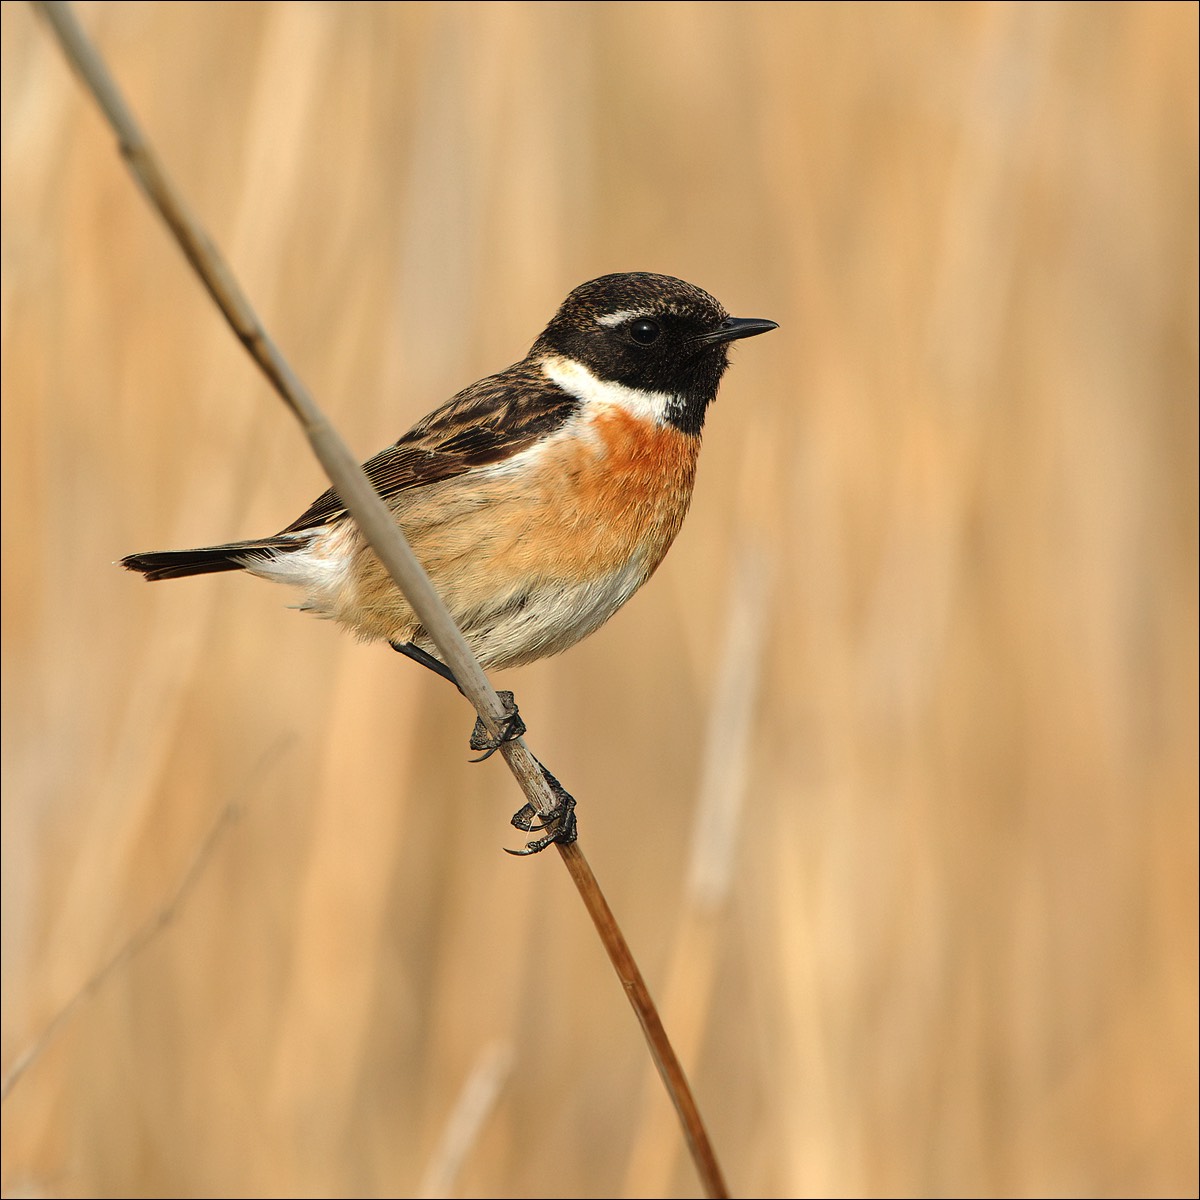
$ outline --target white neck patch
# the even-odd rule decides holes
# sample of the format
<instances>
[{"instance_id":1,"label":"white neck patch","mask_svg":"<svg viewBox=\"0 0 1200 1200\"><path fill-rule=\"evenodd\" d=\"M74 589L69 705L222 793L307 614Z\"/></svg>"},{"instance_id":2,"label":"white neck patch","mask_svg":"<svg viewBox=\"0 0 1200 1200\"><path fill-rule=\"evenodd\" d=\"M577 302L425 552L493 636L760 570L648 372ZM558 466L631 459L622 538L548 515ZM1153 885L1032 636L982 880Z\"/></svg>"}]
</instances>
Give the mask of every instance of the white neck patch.
<instances>
[{"instance_id":1,"label":"white neck patch","mask_svg":"<svg viewBox=\"0 0 1200 1200\"><path fill-rule=\"evenodd\" d=\"M562 357L548 357L542 361L541 368L545 376L566 392L588 406L599 405L620 408L640 419L665 425L669 411L682 407L680 398L668 393L641 390L617 383L599 379L580 363L573 359Z\"/></svg>"}]
</instances>

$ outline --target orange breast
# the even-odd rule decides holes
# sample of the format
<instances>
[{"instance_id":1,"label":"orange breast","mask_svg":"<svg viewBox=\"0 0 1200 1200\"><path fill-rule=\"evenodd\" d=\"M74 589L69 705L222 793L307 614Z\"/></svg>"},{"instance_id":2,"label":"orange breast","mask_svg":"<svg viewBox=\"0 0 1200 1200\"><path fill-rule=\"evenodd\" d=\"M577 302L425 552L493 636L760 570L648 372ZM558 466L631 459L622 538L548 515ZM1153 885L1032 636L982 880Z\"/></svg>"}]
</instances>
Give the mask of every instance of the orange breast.
<instances>
[{"instance_id":1,"label":"orange breast","mask_svg":"<svg viewBox=\"0 0 1200 1200\"><path fill-rule=\"evenodd\" d=\"M636 418L618 407L596 406L570 428L509 462L396 495L390 502L416 554L485 663L523 662L569 645L608 618L657 568L681 527L691 499L700 439ZM336 597L310 605L355 628L362 636L404 641L420 634L415 616L357 533L353 567Z\"/></svg>"},{"instance_id":2,"label":"orange breast","mask_svg":"<svg viewBox=\"0 0 1200 1200\"><path fill-rule=\"evenodd\" d=\"M574 437L551 441L537 462L537 479L528 544L515 546L516 558L534 569L551 567L551 573L578 578L620 568L635 557L642 561L647 576L659 565L681 527L693 492L699 441L671 427L651 424L617 408L605 407L592 414Z\"/></svg>"}]
</instances>

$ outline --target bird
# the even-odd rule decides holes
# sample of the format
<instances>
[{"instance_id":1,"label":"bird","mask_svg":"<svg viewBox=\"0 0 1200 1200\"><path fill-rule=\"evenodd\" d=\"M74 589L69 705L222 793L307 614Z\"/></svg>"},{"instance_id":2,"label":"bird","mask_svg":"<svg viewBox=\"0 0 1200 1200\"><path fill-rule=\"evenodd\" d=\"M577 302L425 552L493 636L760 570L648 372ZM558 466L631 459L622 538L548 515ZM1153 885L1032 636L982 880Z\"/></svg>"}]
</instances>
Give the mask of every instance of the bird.
<instances>
[{"instance_id":1,"label":"bird","mask_svg":"<svg viewBox=\"0 0 1200 1200\"><path fill-rule=\"evenodd\" d=\"M732 342L779 328L773 320L731 317L711 294L678 278L645 271L603 275L573 289L522 360L463 389L364 464L365 473L391 511L483 668L504 670L564 651L597 630L651 577L677 537L691 502L706 411L716 398ZM237 570L301 589L301 610L331 619L365 640L380 640L458 686L416 615L377 558L333 489L328 490L276 535L198 548L130 554L120 564L152 581ZM563 810L547 834L516 853L531 853L575 838L574 801L543 767ZM499 741L490 742L478 723L471 745L490 754L502 741L525 732L510 694L502 694L511 714ZM512 818L519 829L541 829L528 805Z\"/></svg>"}]
</instances>

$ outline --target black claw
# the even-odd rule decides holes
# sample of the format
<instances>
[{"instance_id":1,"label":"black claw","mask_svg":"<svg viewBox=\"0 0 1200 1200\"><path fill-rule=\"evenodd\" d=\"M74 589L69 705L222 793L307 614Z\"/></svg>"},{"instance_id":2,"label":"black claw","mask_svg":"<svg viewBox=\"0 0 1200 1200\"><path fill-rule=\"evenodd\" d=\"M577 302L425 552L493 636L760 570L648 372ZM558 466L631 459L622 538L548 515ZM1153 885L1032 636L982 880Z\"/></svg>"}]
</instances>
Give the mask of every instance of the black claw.
<instances>
[{"instance_id":1,"label":"black claw","mask_svg":"<svg viewBox=\"0 0 1200 1200\"><path fill-rule=\"evenodd\" d=\"M478 763L489 758L505 743L519 739L526 731L526 727L520 715L512 691L501 691L497 693L506 710L506 715L498 737L493 737L488 731L481 718L477 717L469 742L470 748L484 753L470 761Z\"/></svg>"},{"instance_id":2,"label":"black claw","mask_svg":"<svg viewBox=\"0 0 1200 1200\"><path fill-rule=\"evenodd\" d=\"M547 831L545 836L529 841L522 850L512 850L505 848L507 853L516 856L525 856L538 853L555 843L567 845L577 840L576 801L550 772L539 762L539 766L555 797L556 805L550 813L541 814L529 802L511 817L511 824L523 832Z\"/></svg>"},{"instance_id":3,"label":"black claw","mask_svg":"<svg viewBox=\"0 0 1200 1200\"><path fill-rule=\"evenodd\" d=\"M505 852L513 856L526 856L538 853L545 849L559 839L549 835L529 842L521 850L515 850L505 847Z\"/></svg>"}]
</instances>

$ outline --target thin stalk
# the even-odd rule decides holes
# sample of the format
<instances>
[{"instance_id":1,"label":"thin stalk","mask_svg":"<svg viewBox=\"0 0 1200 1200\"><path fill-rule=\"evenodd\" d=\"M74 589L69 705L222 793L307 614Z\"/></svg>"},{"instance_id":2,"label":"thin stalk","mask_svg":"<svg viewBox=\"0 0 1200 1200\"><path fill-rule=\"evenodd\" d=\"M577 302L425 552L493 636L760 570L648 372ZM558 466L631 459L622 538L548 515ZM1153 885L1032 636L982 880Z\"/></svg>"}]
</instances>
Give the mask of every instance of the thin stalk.
<instances>
[{"instance_id":1,"label":"thin stalk","mask_svg":"<svg viewBox=\"0 0 1200 1200\"><path fill-rule=\"evenodd\" d=\"M32 0L57 37L64 54L105 115L116 136L120 152L142 190L171 230L188 260L242 344L298 420L343 503L421 621L440 654L493 736L500 735L507 712L398 526L357 461L266 332L227 264L167 175L155 151L134 118L99 53L76 20L70 4L59 0ZM725 1197L728 1191L693 1096L637 964L577 842L558 847L643 1029L653 1059L679 1115L685 1136L708 1197ZM534 756L520 739L504 743L500 750L528 799L539 813L551 814L557 802Z\"/></svg>"}]
</instances>

